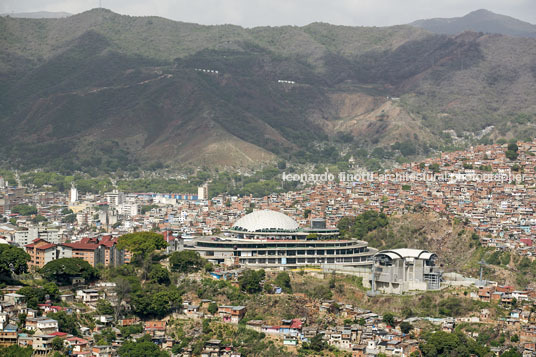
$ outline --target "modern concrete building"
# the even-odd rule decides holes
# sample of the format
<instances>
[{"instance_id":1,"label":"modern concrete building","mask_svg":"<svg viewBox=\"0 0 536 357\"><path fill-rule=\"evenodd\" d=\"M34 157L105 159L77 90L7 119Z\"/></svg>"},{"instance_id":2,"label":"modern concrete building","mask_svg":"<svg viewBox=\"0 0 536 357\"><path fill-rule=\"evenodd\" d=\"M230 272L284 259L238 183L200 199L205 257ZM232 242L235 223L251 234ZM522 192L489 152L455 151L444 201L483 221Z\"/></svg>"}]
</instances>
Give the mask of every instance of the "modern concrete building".
<instances>
[{"instance_id":1,"label":"modern concrete building","mask_svg":"<svg viewBox=\"0 0 536 357\"><path fill-rule=\"evenodd\" d=\"M208 195L208 185L206 184L203 185L198 187L198 200L208 200L209 196Z\"/></svg>"},{"instance_id":2,"label":"modern concrete building","mask_svg":"<svg viewBox=\"0 0 536 357\"><path fill-rule=\"evenodd\" d=\"M370 283L374 285L373 290L377 290L381 292L399 294L413 290L436 290L440 288L440 284L442 273L436 263L439 257L435 254L424 250L403 248L405 249L384 250L377 253L373 256L374 264L372 271Z\"/></svg>"},{"instance_id":3,"label":"modern concrete building","mask_svg":"<svg viewBox=\"0 0 536 357\"><path fill-rule=\"evenodd\" d=\"M241 218L222 236L197 238L191 242L185 243L184 249L198 251L201 256L214 263L230 265L242 265L257 268L293 268L310 265L336 264L337 266L358 267L371 267L371 257L378 251L367 247L367 242L352 239L348 240L339 239L339 230L332 228L325 228L325 224L317 220L313 221L314 228L300 228L296 221L282 213L268 210L253 212Z\"/></svg>"},{"instance_id":4,"label":"modern concrete building","mask_svg":"<svg viewBox=\"0 0 536 357\"><path fill-rule=\"evenodd\" d=\"M115 207L121 204L125 201L125 194L115 189L111 192L108 192L104 194L106 202L111 206Z\"/></svg>"},{"instance_id":5,"label":"modern concrete building","mask_svg":"<svg viewBox=\"0 0 536 357\"><path fill-rule=\"evenodd\" d=\"M41 239L53 244L59 244L61 236L58 229L53 229L38 227L30 227L29 229L16 231L15 234L14 241L18 246L23 247L31 243L37 239Z\"/></svg>"}]
</instances>

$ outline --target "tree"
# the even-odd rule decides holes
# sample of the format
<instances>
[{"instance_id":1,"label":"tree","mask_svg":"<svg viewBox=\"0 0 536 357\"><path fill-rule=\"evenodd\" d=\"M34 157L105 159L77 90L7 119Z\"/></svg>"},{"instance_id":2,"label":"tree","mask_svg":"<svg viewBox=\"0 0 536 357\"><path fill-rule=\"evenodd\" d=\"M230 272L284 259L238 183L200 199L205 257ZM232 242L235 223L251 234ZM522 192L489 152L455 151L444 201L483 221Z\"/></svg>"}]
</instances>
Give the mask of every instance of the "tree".
<instances>
[{"instance_id":1,"label":"tree","mask_svg":"<svg viewBox=\"0 0 536 357\"><path fill-rule=\"evenodd\" d=\"M329 289L328 286L322 285L316 285L311 289L307 289L306 293L309 297L315 300L322 300L331 299L333 296L332 290Z\"/></svg>"},{"instance_id":2,"label":"tree","mask_svg":"<svg viewBox=\"0 0 536 357\"><path fill-rule=\"evenodd\" d=\"M359 215L354 218L350 217L345 217L341 219L337 225L342 235L349 235L356 238L361 239L365 237L368 233L376 229L384 227L388 225L388 219L385 213L379 213L375 211L367 211Z\"/></svg>"},{"instance_id":3,"label":"tree","mask_svg":"<svg viewBox=\"0 0 536 357\"><path fill-rule=\"evenodd\" d=\"M406 321L402 321L404 322L400 323L400 329L404 334L408 334L413 328L412 324Z\"/></svg>"},{"instance_id":4,"label":"tree","mask_svg":"<svg viewBox=\"0 0 536 357\"><path fill-rule=\"evenodd\" d=\"M47 222L47 218L41 215L36 215L36 216L32 218L32 223L37 224L41 223L42 222Z\"/></svg>"},{"instance_id":5,"label":"tree","mask_svg":"<svg viewBox=\"0 0 536 357\"><path fill-rule=\"evenodd\" d=\"M149 279L150 279L158 283L158 284L169 285L171 281L170 280L169 271L165 268L159 264L154 264L156 265L153 265L149 274Z\"/></svg>"},{"instance_id":6,"label":"tree","mask_svg":"<svg viewBox=\"0 0 536 357\"><path fill-rule=\"evenodd\" d=\"M434 173L439 173L440 169L440 167L438 163L434 163L429 165L429 170L433 172Z\"/></svg>"},{"instance_id":7,"label":"tree","mask_svg":"<svg viewBox=\"0 0 536 357\"><path fill-rule=\"evenodd\" d=\"M43 278L49 281L53 281L61 285L66 285L71 284L72 278L76 277L80 277L84 278L86 282L93 281L99 278L98 271L87 262L80 258L62 258L48 262L39 272L43 277Z\"/></svg>"},{"instance_id":8,"label":"tree","mask_svg":"<svg viewBox=\"0 0 536 357\"><path fill-rule=\"evenodd\" d=\"M48 296L50 300L56 301L58 300L60 296L60 292L58 286L53 282L48 282L43 285L43 289Z\"/></svg>"},{"instance_id":9,"label":"tree","mask_svg":"<svg viewBox=\"0 0 536 357\"><path fill-rule=\"evenodd\" d=\"M262 291L261 283L265 277L265 271L261 269L262 270L245 270L243 274L238 279L241 290L250 293L257 293Z\"/></svg>"},{"instance_id":10,"label":"tree","mask_svg":"<svg viewBox=\"0 0 536 357\"><path fill-rule=\"evenodd\" d=\"M113 307L109 301L108 300L100 299L97 302L97 313L101 315L110 315L114 313L114 311Z\"/></svg>"},{"instance_id":11,"label":"tree","mask_svg":"<svg viewBox=\"0 0 536 357\"><path fill-rule=\"evenodd\" d=\"M162 318L171 312L175 308L182 304L182 300L180 292L176 287L172 287L162 290L160 285L153 290L146 289L136 293L134 297L132 297L132 305L136 314L141 317L151 317Z\"/></svg>"},{"instance_id":12,"label":"tree","mask_svg":"<svg viewBox=\"0 0 536 357\"><path fill-rule=\"evenodd\" d=\"M45 290L37 287L26 286L19 289L18 293L25 296L27 305L29 308L36 309L38 308L38 304L45 302L45 298L46 294Z\"/></svg>"},{"instance_id":13,"label":"tree","mask_svg":"<svg viewBox=\"0 0 536 357\"><path fill-rule=\"evenodd\" d=\"M316 352L320 352L327 348L328 347L327 343L323 340L323 335L321 334L316 334L307 344L307 342L303 344L303 348L307 350L311 350Z\"/></svg>"},{"instance_id":14,"label":"tree","mask_svg":"<svg viewBox=\"0 0 536 357\"><path fill-rule=\"evenodd\" d=\"M502 357L522 357L523 355L513 347L508 350L500 355Z\"/></svg>"},{"instance_id":15,"label":"tree","mask_svg":"<svg viewBox=\"0 0 536 357\"><path fill-rule=\"evenodd\" d=\"M501 264L501 258L500 260L502 253L499 251L494 251L486 260L486 261L488 264L499 265Z\"/></svg>"},{"instance_id":16,"label":"tree","mask_svg":"<svg viewBox=\"0 0 536 357\"><path fill-rule=\"evenodd\" d=\"M61 210L61 214L64 215L73 214L74 212L70 209L66 207Z\"/></svg>"},{"instance_id":17,"label":"tree","mask_svg":"<svg viewBox=\"0 0 536 357\"><path fill-rule=\"evenodd\" d=\"M184 273L189 273L198 271L204 267L208 262L200 256L198 252L185 250L178 252L174 252L169 259L170 266L172 271Z\"/></svg>"},{"instance_id":18,"label":"tree","mask_svg":"<svg viewBox=\"0 0 536 357\"><path fill-rule=\"evenodd\" d=\"M59 337L55 337L51 342L52 349L55 351L62 351L64 348L64 340Z\"/></svg>"},{"instance_id":19,"label":"tree","mask_svg":"<svg viewBox=\"0 0 536 357\"><path fill-rule=\"evenodd\" d=\"M213 315L218 312L218 305L216 303L212 302L211 302L208 307L208 312L212 314Z\"/></svg>"},{"instance_id":20,"label":"tree","mask_svg":"<svg viewBox=\"0 0 536 357\"><path fill-rule=\"evenodd\" d=\"M64 311L60 311L56 313L50 313L46 316L49 318L58 321L58 328L60 332L65 332L71 334L75 336L80 336L80 333L76 315L69 315Z\"/></svg>"},{"instance_id":21,"label":"tree","mask_svg":"<svg viewBox=\"0 0 536 357\"><path fill-rule=\"evenodd\" d=\"M505 153L506 156L509 160L514 161L518 158L518 147L516 143L510 143L508 146L507 150Z\"/></svg>"},{"instance_id":22,"label":"tree","mask_svg":"<svg viewBox=\"0 0 536 357\"><path fill-rule=\"evenodd\" d=\"M119 326L119 330L120 330L122 338L126 339L130 336L134 334L138 334L142 332L143 332L144 328L142 324L134 324L136 325L123 326Z\"/></svg>"},{"instance_id":23,"label":"tree","mask_svg":"<svg viewBox=\"0 0 536 357\"><path fill-rule=\"evenodd\" d=\"M130 294L133 289L132 290L132 285L128 278L119 277L115 282L116 282L115 291L117 295L118 301L119 299L119 307L123 301L130 297ZM136 280L136 281L139 285L139 281Z\"/></svg>"},{"instance_id":24,"label":"tree","mask_svg":"<svg viewBox=\"0 0 536 357\"><path fill-rule=\"evenodd\" d=\"M31 259L30 255L26 253L23 249L7 244L2 244L0 247L0 280L3 280L7 278L11 278L12 274L21 274L27 272L28 268L27 263Z\"/></svg>"},{"instance_id":25,"label":"tree","mask_svg":"<svg viewBox=\"0 0 536 357\"><path fill-rule=\"evenodd\" d=\"M408 318L414 316L414 312L413 311L410 307L406 306L402 309L402 315L406 318Z\"/></svg>"},{"instance_id":26,"label":"tree","mask_svg":"<svg viewBox=\"0 0 536 357\"><path fill-rule=\"evenodd\" d=\"M19 204L12 207L11 212L14 213L19 214L23 216L27 216L35 214L39 213L38 212L35 206L32 206L23 204Z\"/></svg>"},{"instance_id":27,"label":"tree","mask_svg":"<svg viewBox=\"0 0 536 357\"><path fill-rule=\"evenodd\" d=\"M25 326L27 318L27 314L25 313L20 313L19 312L18 317L17 327L22 330L23 327Z\"/></svg>"},{"instance_id":28,"label":"tree","mask_svg":"<svg viewBox=\"0 0 536 357\"><path fill-rule=\"evenodd\" d=\"M144 257L148 256L155 251L162 249L167 247L167 244L162 235L157 233L151 232L137 232L124 235L118 238L117 248L121 250L125 249L132 253L136 259L141 259Z\"/></svg>"},{"instance_id":29,"label":"tree","mask_svg":"<svg viewBox=\"0 0 536 357\"><path fill-rule=\"evenodd\" d=\"M121 357L168 357L169 355L167 352L160 350L156 344L151 341L151 337L148 335L146 335L141 338L135 341L127 341L122 344L118 351L118 355Z\"/></svg>"},{"instance_id":30,"label":"tree","mask_svg":"<svg viewBox=\"0 0 536 357\"><path fill-rule=\"evenodd\" d=\"M276 277L274 284L279 287L286 293L290 293L292 292L291 281L289 274L286 272L280 272Z\"/></svg>"},{"instance_id":31,"label":"tree","mask_svg":"<svg viewBox=\"0 0 536 357\"><path fill-rule=\"evenodd\" d=\"M390 313L387 313L383 315L383 322L390 326L395 326L395 320L394 315Z\"/></svg>"},{"instance_id":32,"label":"tree","mask_svg":"<svg viewBox=\"0 0 536 357\"><path fill-rule=\"evenodd\" d=\"M33 349L30 347L23 348L17 345L12 345L8 347L0 347L0 356L7 357L31 357L33 354Z\"/></svg>"},{"instance_id":33,"label":"tree","mask_svg":"<svg viewBox=\"0 0 536 357\"><path fill-rule=\"evenodd\" d=\"M114 331L110 328L106 328L101 331L100 335L96 335L95 338L95 343L98 345L110 345L116 339L116 335Z\"/></svg>"},{"instance_id":34,"label":"tree","mask_svg":"<svg viewBox=\"0 0 536 357\"><path fill-rule=\"evenodd\" d=\"M62 222L65 223L72 223L76 222L76 214L68 214L62 218Z\"/></svg>"},{"instance_id":35,"label":"tree","mask_svg":"<svg viewBox=\"0 0 536 357\"><path fill-rule=\"evenodd\" d=\"M467 356L471 355L484 356L488 355L490 351L488 347L482 345L476 341L460 333L449 333L441 331L427 333L424 337L425 343L421 343L419 346L423 356L427 357L446 356Z\"/></svg>"}]
</instances>

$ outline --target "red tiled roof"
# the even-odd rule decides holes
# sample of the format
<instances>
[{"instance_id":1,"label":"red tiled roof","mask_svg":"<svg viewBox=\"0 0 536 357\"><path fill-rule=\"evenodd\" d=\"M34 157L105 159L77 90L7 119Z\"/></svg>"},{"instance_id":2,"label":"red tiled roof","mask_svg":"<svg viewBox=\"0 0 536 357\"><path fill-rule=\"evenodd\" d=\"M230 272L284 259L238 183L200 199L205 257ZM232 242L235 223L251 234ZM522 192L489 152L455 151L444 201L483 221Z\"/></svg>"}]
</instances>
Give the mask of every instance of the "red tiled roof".
<instances>
[{"instance_id":1,"label":"red tiled roof","mask_svg":"<svg viewBox=\"0 0 536 357\"><path fill-rule=\"evenodd\" d=\"M114 246L115 244L115 242L113 241L106 241L102 242L101 240L100 245L102 245L109 248L110 247Z\"/></svg>"},{"instance_id":2,"label":"red tiled roof","mask_svg":"<svg viewBox=\"0 0 536 357\"><path fill-rule=\"evenodd\" d=\"M25 247L30 248L40 249L44 250L56 247L56 244L50 243L47 242L43 240L38 240L41 241L48 243L46 244L45 244L37 246L37 242L34 241L34 243L26 245Z\"/></svg>"},{"instance_id":3,"label":"red tiled roof","mask_svg":"<svg viewBox=\"0 0 536 357\"><path fill-rule=\"evenodd\" d=\"M297 319L293 319L291 324L290 327L290 328L297 329L301 329L302 327L302 321Z\"/></svg>"},{"instance_id":4,"label":"red tiled roof","mask_svg":"<svg viewBox=\"0 0 536 357\"><path fill-rule=\"evenodd\" d=\"M70 337L72 338L68 338L67 341L71 342L75 342L79 344L87 344L88 342L87 340L77 337Z\"/></svg>"},{"instance_id":5,"label":"red tiled roof","mask_svg":"<svg viewBox=\"0 0 536 357\"><path fill-rule=\"evenodd\" d=\"M76 243L64 243L63 246L65 246L69 247L73 249L86 250L94 250L98 248L99 246L98 244L88 243L74 242Z\"/></svg>"},{"instance_id":6,"label":"red tiled roof","mask_svg":"<svg viewBox=\"0 0 536 357\"><path fill-rule=\"evenodd\" d=\"M47 249L51 248L56 247L56 244L50 243L40 246L37 246L36 249Z\"/></svg>"},{"instance_id":7,"label":"red tiled roof","mask_svg":"<svg viewBox=\"0 0 536 357\"><path fill-rule=\"evenodd\" d=\"M67 333L63 332L53 332L55 333L50 333L50 335L56 336L60 337L68 335Z\"/></svg>"}]
</instances>

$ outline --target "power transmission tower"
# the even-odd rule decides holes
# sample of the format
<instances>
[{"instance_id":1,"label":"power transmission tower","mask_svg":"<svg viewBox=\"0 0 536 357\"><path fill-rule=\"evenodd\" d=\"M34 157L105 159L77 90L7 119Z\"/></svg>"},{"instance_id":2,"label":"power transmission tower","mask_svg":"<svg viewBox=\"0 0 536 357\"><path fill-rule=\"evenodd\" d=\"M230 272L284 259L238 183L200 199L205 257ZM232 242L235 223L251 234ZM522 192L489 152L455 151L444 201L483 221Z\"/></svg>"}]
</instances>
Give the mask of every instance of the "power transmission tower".
<instances>
[{"instance_id":1,"label":"power transmission tower","mask_svg":"<svg viewBox=\"0 0 536 357\"><path fill-rule=\"evenodd\" d=\"M479 262L480 266L480 273L479 277L478 286L482 286L482 287L486 285L486 283L483 279L483 270L484 266L488 266L488 265L483 259Z\"/></svg>"}]
</instances>

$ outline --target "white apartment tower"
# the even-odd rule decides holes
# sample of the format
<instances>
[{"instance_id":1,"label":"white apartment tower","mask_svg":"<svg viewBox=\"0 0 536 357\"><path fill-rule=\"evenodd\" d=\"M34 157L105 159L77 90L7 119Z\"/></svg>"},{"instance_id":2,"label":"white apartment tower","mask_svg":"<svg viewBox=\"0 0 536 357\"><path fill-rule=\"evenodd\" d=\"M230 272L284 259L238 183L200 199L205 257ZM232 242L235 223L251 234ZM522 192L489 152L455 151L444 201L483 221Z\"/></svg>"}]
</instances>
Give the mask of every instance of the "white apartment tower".
<instances>
[{"instance_id":1,"label":"white apartment tower","mask_svg":"<svg viewBox=\"0 0 536 357\"><path fill-rule=\"evenodd\" d=\"M198 200L207 200L208 198L208 185L206 184L202 185L204 186L199 186L198 189Z\"/></svg>"},{"instance_id":2,"label":"white apartment tower","mask_svg":"<svg viewBox=\"0 0 536 357\"><path fill-rule=\"evenodd\" d=\"M74 203L78 201L78 191L74 184L74 182L71 186L70 193L70 203Z\"/></svg>"}]
</instances>

